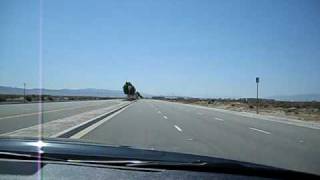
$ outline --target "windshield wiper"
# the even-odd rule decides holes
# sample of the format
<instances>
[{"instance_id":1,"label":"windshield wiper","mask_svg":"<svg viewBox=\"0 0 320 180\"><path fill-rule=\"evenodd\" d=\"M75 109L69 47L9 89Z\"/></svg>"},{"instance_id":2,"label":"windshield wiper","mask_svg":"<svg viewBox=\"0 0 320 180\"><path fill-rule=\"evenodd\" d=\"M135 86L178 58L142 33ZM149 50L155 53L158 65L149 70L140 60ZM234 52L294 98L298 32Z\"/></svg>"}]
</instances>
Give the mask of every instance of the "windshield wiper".
<instances>
[{"instance_id":1,"label":"windshield wiper","mask_svg":"<svg viewBox=\"0 0 320 180\"><path fill-rule=\"evenodd\" d=\"M181 170L203 172L210 172L232 174L238 174L251 176L268 177L285 178L292 177L299 177L303 178L307 177L310 179L319 178L318 176L287 170L280 169L276 168L262 167L254 165L246 165L239 163L233 162L227 163L229 162L219 163L211 163L202 161L186 162L165 161L135 160L84 160L70 159L66 162L79 163L90 164L107 165L120 167L157 169L164 170Z\"/></svg>"},{"instance_id":2,"label":"windshield wiper","mask_svg":"<svg viewBox=\"0 0 320 180\"><path fill-rule=\"evenodd\" d=\"M135 160L81 160L69 159L68 162L79 163L101 164L108 165L124 166L133 167L149 167L153 166L158 167L163 166L161 167L173 166L177 167L178 166L204 166L208 163L202 162L190 162L192 163L186 162L188 163L180 162L160 161L155 161Z\"/></svg>"},{"instance_id":3,"label":"windshield wiper","mask_svg":"<svg viewBox=\"0 0 320 180\"><path fill-rule=\"evenodd\" d=\"M28 153L12 152L0 151L0 158L8 158L13 159L11 158L22 160L42 160L59 161L66 161L63 159L56 158L52 157L49 157L44 154L32 154Z\"/></svg>"},{"instance_id":4,"label":"windshield wiper","mask_svg":"<svg viewBox=\"0 0 320 180\"><path fill-rule=\"evenodd\" d=\"M0 158L6 158L24 160L42 160L57 161L62 162L79 163L94 164L105 165L116 166L137 167L151 167L160 168L171 167L170 169L174 167L189 166L202 166L207 164L202 162L188 163L173 162L167 161L156 161L134 160L98 160L72 159L62 158L57 158L43 154L32 154L28 153L12 152L7 152L3 151L2 153L0 150Z\"/></svg>"}]
</instances>

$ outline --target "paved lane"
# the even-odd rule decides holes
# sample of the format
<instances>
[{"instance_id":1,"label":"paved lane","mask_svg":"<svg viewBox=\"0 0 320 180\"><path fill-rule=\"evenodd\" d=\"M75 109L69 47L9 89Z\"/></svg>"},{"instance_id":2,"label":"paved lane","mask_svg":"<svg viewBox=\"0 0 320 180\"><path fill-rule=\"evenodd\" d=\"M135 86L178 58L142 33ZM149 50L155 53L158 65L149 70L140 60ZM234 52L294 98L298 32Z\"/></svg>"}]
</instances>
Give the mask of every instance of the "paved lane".
<instances>
[{"instance_id":1,"label":"paved lane","mask_svg":"<svg viewBox=\"0 0 320 180\"><path fill-rule=\"evenodd\" d=\"M0 134L10 132L15 130L32 126L38 124L38 119L40 115L39 106L42 104L36 103L30 104L20 104L0 105L0 124L1 122L0 130ZM97 101L87 101L67 102L63 102L43 103L42 106L43 112L42 110L43 120L44 123L54 120L78 114L89 111L114 105L119 104L122 100L101 100Z\"/></svg>"},{"instance_id":2,"label":"paved lane","mask_svg":"<svg viewBox=\"0 0 320 180\"><path fill-rule=\"evenodd\" d=\"M197 108L185 107L175 104L163 102L157 107L167 112L168 116L179 123L183 124L183 128L194 137L198 141L202 141L208 145L213 144L221 149L224 153L222 157L271 165L281 167L289 167L293 169L316 172L320 173L320 160L316 158L320 151L320 144L318 140L320 136L320 131L318 130L279 123L250 118L208 110L201 110ZM185 118L178 118L180 112L176 109L180 109L185 112Z\"/></svg>"},{"instance_id":3,"label":"paved lane","mask_svg":"<svg viewBox=\"0 0 320 180\"><path fill-rule=\"evenodd\" d=\"M185 139L181 133L177 131L175 127L166 120L162 114L158 114L150 105L150 104L139 101L133 105L128 108L124 111L108 121L87 134L82 138L84 139L116 145L122 145L147 148L149 149L153 149L174 150L178 151L186 145L184 144L180 144L181 141L185 141Z\"/></svg>"},{"instance_id":4,"label":"paved lane","mask_svg":"<svg viewBox=\"0 0 320 180\"><path fill-rule=\"evenodd\" d=\"M320 174L320 159L317 158L320 152L320 130L257 119L244 117L226 113L178 104L160 101L146 100L140 100L116 116L91 131L81 138L108 144L134 146L142 148L146 148L206 155L252 162L274 166L298 170Z\"/></svg>"}]
</instances>

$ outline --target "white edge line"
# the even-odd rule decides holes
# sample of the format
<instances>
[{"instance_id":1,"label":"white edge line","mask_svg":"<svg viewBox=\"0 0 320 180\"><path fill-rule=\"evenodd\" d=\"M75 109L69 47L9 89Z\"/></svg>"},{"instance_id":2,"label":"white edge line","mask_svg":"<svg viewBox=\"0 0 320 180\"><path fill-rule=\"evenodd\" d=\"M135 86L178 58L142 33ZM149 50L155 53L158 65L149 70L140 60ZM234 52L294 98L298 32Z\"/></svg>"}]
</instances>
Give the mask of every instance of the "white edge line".
<instances>
[{"instance_id":1,"label":"white edge line","mask_svg":"<svg viewBox=\"0 0 320 180\"><path fill-rule=\"evenodd\" d=\"M259 129L253 128L249 128L249 129L260 132L267 134L271 134L272 133Z\"/></svg>"},{"instance_id":2,"label":"white edge line","mask_svg":"<svg viewBox=\"0 0 320 180\"><path fill-rule=\"evenodd\" d=\"M179 126L175 125L173 126L180 132L182 132L182 130Z\"/></svg>"},{"instance_id":3,"label":"white edge line","mask_svg":"<svg viewBox=\"0 0 320 180\"><path fill-rule=\"evenodd\" d=\"M96 128L109 120L119 114L123 111L129 107L129 106L126 107L116 112L100 121L99 121L96 123L92 125L77 133L70 137L72 139L79 139L95 129Z\"/></svg>"}]
</instances>

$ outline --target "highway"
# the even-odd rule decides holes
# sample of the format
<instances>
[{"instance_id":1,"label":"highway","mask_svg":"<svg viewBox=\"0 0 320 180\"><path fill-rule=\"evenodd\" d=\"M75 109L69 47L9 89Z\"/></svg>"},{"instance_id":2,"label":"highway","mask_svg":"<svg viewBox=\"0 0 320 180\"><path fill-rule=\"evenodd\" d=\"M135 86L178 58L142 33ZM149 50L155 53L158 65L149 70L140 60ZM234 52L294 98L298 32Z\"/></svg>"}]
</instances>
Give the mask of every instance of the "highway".
<instances>
[{"instance_id":1,"label":"highway","mask_svg":"<svg viewBox=\"0 0 320 180\"><path fill-rule=\"evenodd\" d=\"M96 128L79 138L107 144L132 146L135 147L177 152L182 152L205 155L230 159L252 162L316 173L320 174L320 158L318 158L320 153L320 130L312 129L268 121L244 117L172 103L160 101L144 100L140 100L125 110Z\"/></svg>"},{"instance_id":2,"label":"highway","mask_svg":"<svg viewBox=\"0 0 320 180\"><path fill-rule=\"evenodd\" d=\"M289 169L320 174L320 158L318 158L320 153L320 131L319 129L300 126L274 121L263 120L258 118L246 117L233 113L229 113L207 108L155 100L139 100L132 103L124 108L94 124L89 126L74 134L69 138L79 139L111 145L119 145L176 152L180 152L218 157L256 163ZM49 122L59 118L74 115L78 113L115 105L121 100L110 100L108 101L74 102L58 104L52 103L44 105L46 113L44 113L45 121ZM34 125L37 121L36 114L22 117L15 115L19 109L10 109L9 105L5 106L0 106L0 112L1 132L9 132L24 127ZM13 105L12 107L19 106L20 110L24 110L24 114L31 114L35 112L35 106L25 110L23 106L29 105ZM6 118L4 117L16 116L12 118ZM9 123L12 119L15 123Z\"/></svg>"}]
</instances>

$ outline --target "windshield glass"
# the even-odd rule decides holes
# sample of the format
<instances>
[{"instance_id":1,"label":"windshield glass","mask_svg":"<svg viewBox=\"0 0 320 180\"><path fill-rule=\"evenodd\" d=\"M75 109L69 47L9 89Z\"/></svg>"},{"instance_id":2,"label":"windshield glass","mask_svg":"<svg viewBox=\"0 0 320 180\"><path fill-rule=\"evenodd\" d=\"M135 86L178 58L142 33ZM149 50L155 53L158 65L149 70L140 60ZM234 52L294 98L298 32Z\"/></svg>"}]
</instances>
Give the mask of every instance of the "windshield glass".
<instances>
[{"instance_id":1,"label":"windshield glass","mask_svg":"<svg viewBox=\"0 0 320 180\"><path fill-rule=\"evenodd\" d=\"M71 139L103 144L207 156L254 163L310 173L320 174L320 80L320 2L316 0L303 1L297 0L269 0L265 1L245 0L163 0L159 1L145 0L106 1L92 0L0 0L0 136L20 137L55 138L62 141Z\"/></svg>"}]
</instances>

